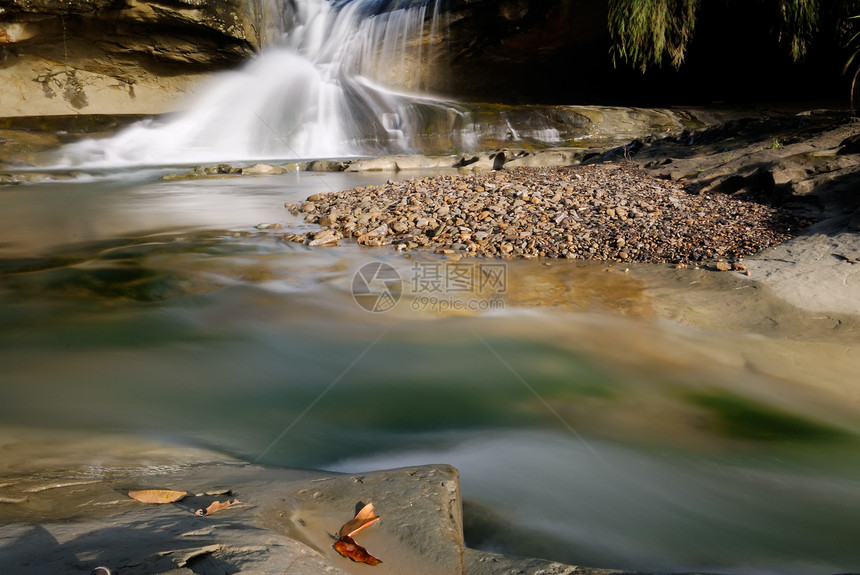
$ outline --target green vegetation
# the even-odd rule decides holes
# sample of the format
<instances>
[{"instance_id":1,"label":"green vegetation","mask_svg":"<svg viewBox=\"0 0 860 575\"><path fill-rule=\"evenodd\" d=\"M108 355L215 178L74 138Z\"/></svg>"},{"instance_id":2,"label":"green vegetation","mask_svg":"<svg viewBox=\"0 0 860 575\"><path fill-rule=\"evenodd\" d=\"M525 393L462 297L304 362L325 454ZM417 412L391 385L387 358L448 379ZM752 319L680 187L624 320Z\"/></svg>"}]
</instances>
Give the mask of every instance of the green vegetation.
<instances>
[{"instance_id":1,"label":"green vegetation","mask_svg":"<svg viewBox=\"0 0 860 575\"><path fill-rule=\"evenodd\" d=\"M700 4L699 0L609 0L608 26L612 42L611 55L615 64L620 60L626 64L640 68L643 72L650 66L662 66L667 59L676 68L681 66L688 46L693 37ZM818 37L824 34L842 43L850 37L856 47L858 22L851 15L860 11L860 0L760 0L756 4L727 0L722 0L726 10L737 11L739 17L744 17L743 10L752 7L763 10L768 17L777 41L784 45L795 61L803 61ZM860 48L856 48L850 60L854 60Z\"/></svg>"},{"instance_id":2,"label":"green vegetation","mask_svg":"<svg viewBox=\"0 0 860 575\"><path fill-rule=\"evenodd\" d=\"M617 58L637 66L644 72L649 65L662 65L665 53L675 67L679 67L683 61L688 42L692 39L699 0L609 0L609 28L613 43L612 50L613 63L617 63Z\"/></svg>"},{"instance_id":3,"label":"green vegetation","mask_svg":"<svg viewBox=\"0 0 860 575\"><path fill-rule=\"evenodd\" d=\"M856 57L860 54L860 30L857 30L851 37L848 42L848 47L852 51L845 65L844 71L845 75L849 74L853 65L854 71L851 82L851 102L853 106L855 99L855 88L857 84L858 76L860 76L860 66L856 65L855 62ZM856 15L849 18L849 20L855 20L860 19L860 15Z\"/></svg>"},{"instance_id":4,"label":"green vegetation","mask_svg":"<svg viewBox=\"0 0 860 575\"><path fill-rule=\"evenodd\" d=\"M795 61L800 61L804 59L807 53L809 44L819 25L819 11L818 0L779 0L778 5L781 18L779 39L790 46L790 52Z\"/></svg>"}]
</instances>

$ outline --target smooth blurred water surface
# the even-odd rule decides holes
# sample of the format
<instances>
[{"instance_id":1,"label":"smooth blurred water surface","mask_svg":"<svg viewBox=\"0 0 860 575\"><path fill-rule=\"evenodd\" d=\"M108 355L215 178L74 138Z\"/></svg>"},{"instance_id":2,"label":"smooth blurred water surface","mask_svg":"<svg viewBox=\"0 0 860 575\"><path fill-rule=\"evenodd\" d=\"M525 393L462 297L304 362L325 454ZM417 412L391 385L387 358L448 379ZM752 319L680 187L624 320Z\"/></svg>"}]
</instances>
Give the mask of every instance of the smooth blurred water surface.
<instances>
[{"instance_id":1,"label":"smooth blurred water surface","mask_svg":"<svg viewBox=\"0 0 860 575\"><path fill-rule=\"evenodd\" d=\"M270 177L158 181L159 169L70 182L0 189L0 423L56 431L97 430L206 446L246 459L276 465L354 471L436 462L452 463L461 471L470 543L489 549L547 557L574 563L649 571L706 570L729 573L834 573L855 570L860 562L860 474L856 398L821 391L857 369L857 334L805 341L778 331L730 331L685 325L660 318L661 299L675 270L644 266L623 270L603 264L561 261L461 262L471 266L505 262L505 289L493 311L438 312L410 288L419 270L454 268L441 256L356 247L315 248L279 241L277 233L311 229L282 206L317 192L382 182L391 175L297 173ZM373 262L389 263L403 279L402 300L386 313L370 313L357 304L352 293L356 271ZM461 301L480 301L484 294L450 290L436 296ZM284 224L284 230L256 231L263 222ZM788 353L803 369L784 364L782 353ZM82 455L68 453L70 466Z\"/></svg>"}]
</instances>

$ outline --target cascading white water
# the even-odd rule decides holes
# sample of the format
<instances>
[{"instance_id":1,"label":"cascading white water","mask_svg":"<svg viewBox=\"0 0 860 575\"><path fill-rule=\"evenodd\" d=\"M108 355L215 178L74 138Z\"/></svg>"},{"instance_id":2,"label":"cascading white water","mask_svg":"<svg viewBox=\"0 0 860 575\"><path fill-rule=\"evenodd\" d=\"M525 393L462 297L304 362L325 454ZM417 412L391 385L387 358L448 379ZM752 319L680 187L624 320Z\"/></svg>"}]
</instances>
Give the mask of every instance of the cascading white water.
<instances>
[{"instance_id":1,"label":"cascading white water","mask_svg":"<svg viewBox=\"0 0 860 575\"><path fill-rule=\"evenodd\" d=\"M416 115L415 104L457 111L417 92L426 87L423 62L432 57L427 46L437 45L441 23L437 0L417 0L392 10L378 0L276 0L269 6L270 46L239 70L218 75L195 98L186 110L163 119L141 121L109 139L84 141L61 150L61 165L96 166L154 165L262 159L303 159L405 151L410 149L409 136Z\"/></svg>"}]
</instances>

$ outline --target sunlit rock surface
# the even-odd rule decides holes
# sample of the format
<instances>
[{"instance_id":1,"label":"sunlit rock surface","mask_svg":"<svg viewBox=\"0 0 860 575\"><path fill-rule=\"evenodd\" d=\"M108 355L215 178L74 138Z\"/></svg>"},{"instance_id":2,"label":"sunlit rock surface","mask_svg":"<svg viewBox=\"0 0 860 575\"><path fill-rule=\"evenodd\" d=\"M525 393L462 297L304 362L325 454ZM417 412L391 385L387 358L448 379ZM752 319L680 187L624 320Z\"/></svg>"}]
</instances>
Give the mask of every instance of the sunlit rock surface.
<instances>
[{"instance_id":1,"label":"sunlit rock surface","mask_svg":"<svg viewBox=\"0 0 860 575\"><path fill-rule=\"evenodd\" d=\"M251 55L260 45L260 15L257 3L238 0L197 0L157 2L125 1L118 3L79 0L30 2L19 0L0 0L0 109L4 116L91 113L154 113L173 109L190 88L209 72L236 64Z\"/></svg>"}]
</instances>

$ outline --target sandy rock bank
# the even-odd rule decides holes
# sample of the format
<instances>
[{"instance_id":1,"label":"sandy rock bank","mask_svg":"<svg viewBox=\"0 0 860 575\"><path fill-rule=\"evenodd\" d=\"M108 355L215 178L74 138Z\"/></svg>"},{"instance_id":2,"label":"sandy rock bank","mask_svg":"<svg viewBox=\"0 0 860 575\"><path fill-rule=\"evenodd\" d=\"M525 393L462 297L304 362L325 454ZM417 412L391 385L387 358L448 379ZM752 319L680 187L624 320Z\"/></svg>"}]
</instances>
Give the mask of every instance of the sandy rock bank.
<instances>
[{"instance_id":1,"label":"sandy rock bank","mask_svg":"<svg viewBox=\"0 0 860 575\"><path fill-rule=\"evenodd\" d=\"M115 442L106 438L86 438L49 443L4 437L0 441L8 457L0 466L0 561L5 571L18 574L87 573L101 565L119 574L206 574L243 572L304 575L368 573L371 568L338 555L333 548L340 527L354 516L356 507L372 501L381 520L354 537L357 542L384 562L371 570L376 574L482 574L486 573L607 574L611 571L579 568L542 560L504 557L464 547L462 501L457 470L444 464L356 474L281 469L237 462L211 452L189 448L167 448L132 439ZM129 489L171 489L189 493L175 504L148 505L129 498ZM75 453L100 453L101 465L75 465L62 454L68 449ZM204 517L198 511L216 501L235 501L233 505Z\"/></svg>"}]
</instances>

